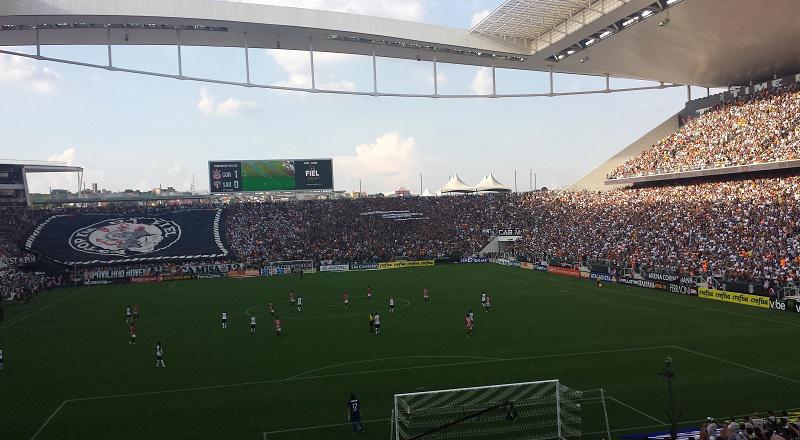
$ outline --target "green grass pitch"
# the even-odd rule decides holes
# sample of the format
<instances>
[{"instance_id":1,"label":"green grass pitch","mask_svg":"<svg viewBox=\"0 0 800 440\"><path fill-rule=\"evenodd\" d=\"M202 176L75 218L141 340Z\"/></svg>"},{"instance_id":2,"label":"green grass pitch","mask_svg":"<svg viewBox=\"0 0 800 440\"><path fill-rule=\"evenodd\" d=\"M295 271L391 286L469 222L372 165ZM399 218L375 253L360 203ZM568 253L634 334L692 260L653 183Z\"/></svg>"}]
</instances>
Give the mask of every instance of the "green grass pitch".
<instances>
[{"instance_id":1,"label":"green grass pitch","mask_svg":"<svg viewBox=\"0 0 800 440\"><path fill-rule=\"evenodd\" d=\"M623 286L596 287L592 282L496 265L449 265L426 268L306 275L303 280L289 277L180 281L149 285L121 285L72 288L45 294L29 305L6 306L6 321L0 325L0 345L5 351L5 369L0 372L0 439L158 438L163 439L323 439L354 438L346 419L346 401L352 391L361 399L367 432L360 439L388 439L388 419L394 393L552 379L578 390L604 389L608 396L607 410L614 435L663 429L658 425L666 419L666 383L658 374L667 355L675 361L677 406L690 427L706 416L726 417L773 409L800 407L800 355L796 345L800 319L795 315ZM584 438L602 439L602 410L597 403L584 405ZM137 345L129 345L123 306L135 302L141 306ZM266 305L273 298L284 324L284 335L275 337ZM383 335L369 335L367 313L381 311ZM164 344L167 369L154 368L154 346L159 339ZM288 290L302 292L306 304L301 313L288 306ZM462 318L470 307L476 314L475 335L467 339ZM496 310L484 314L479 308L480 289L490 292ZM249 334L248 312L258 317L257 334ZM220 312L229 311L229 329L220 329ZM398 297L396 313L388 314L388 296ZM350 309L344 309L341 294L346 289L351 295ZM431 303L422 302L422 287L430 287ZM367 284L375 290L371 303L366 300Z\"/></svg>"}]
</instances>

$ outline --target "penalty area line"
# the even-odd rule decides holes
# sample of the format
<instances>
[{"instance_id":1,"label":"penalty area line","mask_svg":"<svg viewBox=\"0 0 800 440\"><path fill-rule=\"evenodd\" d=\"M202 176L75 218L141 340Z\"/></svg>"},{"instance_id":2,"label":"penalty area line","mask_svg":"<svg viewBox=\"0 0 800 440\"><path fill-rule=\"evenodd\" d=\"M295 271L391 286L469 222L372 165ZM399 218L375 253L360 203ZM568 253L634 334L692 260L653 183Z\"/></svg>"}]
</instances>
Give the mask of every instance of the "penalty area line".
<instances>
[{"instance_id":1,"label":"penalty area line","mask_svg":"<svg viewBox=\"0 0 800 440\"><path fill-rule=\"evenodd\" d=\"M53 412L44 422L40 427L33 435L30 440L35 440L38 436L45 428L49 423L61 410L70 400L64 400Z\"/></svg>"},{"instance_id":2,"label":"penalty area line","mask_svg":"<svg viewBox=\"0 0 800 440\"><path fill-rule=\"evenodd\" d=\"M292 432L311 430L351 425L353 422L346 422L342 423L339 423L323 425L310 426L290 428L272 431L263 432L263 438L267 439L267 435ZM362 424L381 422L386 422L390 421L390 418L383 418L379 419L374 419L361 421Z\"/></svg>"},{"instance_id":3,"label":"penalty area line","mask_svg":"<svg viewBox=\"0 0 800 440\"><path fill-rule=\"evenodd\" d=\"M50 308L61 303L74 296L86 290L88 287L84 287L60 299L38 309L19 316L12 319L7 322L4 326L0 327L0 331L6 329L21 321L42 311Z\"/></svg>"}]
</instances>

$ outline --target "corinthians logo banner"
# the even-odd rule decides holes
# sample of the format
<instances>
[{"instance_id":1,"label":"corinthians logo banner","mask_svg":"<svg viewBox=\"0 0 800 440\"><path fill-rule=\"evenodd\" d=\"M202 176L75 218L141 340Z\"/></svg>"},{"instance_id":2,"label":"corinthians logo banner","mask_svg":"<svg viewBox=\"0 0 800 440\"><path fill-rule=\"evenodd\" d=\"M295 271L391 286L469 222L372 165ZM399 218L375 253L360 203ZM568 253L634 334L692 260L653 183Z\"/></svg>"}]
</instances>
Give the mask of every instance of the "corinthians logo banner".
<instances>
[{"instance_id":1,"label":"corinthians logo banner","mask_svg":"<svg viewBox=\"0 0 800 440\"><path fill-rule=\"evenodd\" d=\"M196 209L167 212L149 215L97 214L57 215L49 218L40 224L26 241L27 249L41 254L59 263L70 265L87 265L107 263L123 263L174 260L188 260L223 257L229 254L220 239L220 222L221 210L207 209Z\"/></svg>"}]
</instances>

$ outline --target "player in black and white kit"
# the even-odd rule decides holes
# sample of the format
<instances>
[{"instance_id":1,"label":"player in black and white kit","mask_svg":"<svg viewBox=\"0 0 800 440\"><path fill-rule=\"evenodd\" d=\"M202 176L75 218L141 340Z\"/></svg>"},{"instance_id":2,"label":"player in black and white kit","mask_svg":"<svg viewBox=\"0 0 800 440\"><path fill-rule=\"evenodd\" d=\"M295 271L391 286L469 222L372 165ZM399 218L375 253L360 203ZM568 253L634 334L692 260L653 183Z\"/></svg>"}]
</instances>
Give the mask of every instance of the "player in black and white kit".
<instances>
[{"instance_id":1,"label":"player in black and white kit","mask_svg":"<svg viewBox=\"0 0 800 440\"><path fill-rule=\"evenodd\" d=\"M395 304L395 298L392 296L390 296L389 301L389 309L390 313L392 313L394 312Z\"/></svg>"},{"instance_id":2,"label":"player in black and white kit","mask_svg":"<svg viewBox=\"0 0 800 440\"><path fill-rule=\"evenodd\" d=\"M374 315L374 319L375 335L380 334L381 330L381 324L380 317L379 313L375 313Z\"/></svg>"},{"instance_id":3,"label":"player in black and white kit","mask_svg":"<svg viewBox=\"0 0 800 440\"><path fill-rule=\"evenodd\" d=\"M160 340L157 344L156 349L155 356L156 354L156 367L158 368L160 364L160 366L165 368L163 348L161 343Z\"/></svg>"},{"instance_id":4,"label":"player in black and white kit","mask_svg":"<svg viewBox=\"0 0 800 440\"><path fill-rule=\"evenodd\" d=\"M251 316L250 319L250 330L251 334L254 334L256 331L256 318L255 316Z\"/></svg>"},{"instance_id":5,"label":"player in black and white kit","mask_svg":"<svg viewBox=\"0 0 800 440\"><path fill-rule=\"evenodd\" d=\"M297 300L297 310L300 312L303 304L303 300L302 295L298 295Z\"/></svg>"},{"instance_id":6,"label":"player in black and white kit","mask_svg":"<svg viewBox=\"0 0 800 440\"><path fill-rule=\"evenodd\" d=\"M486 294L483 290L481 293L481 304L485 309L486 298Z\"/></svg>"},{"instance_id":7,"label":"player in black and white kit","mask_svg":"<svg viewBox=\"0 0 800 440\"><path fill-rule=\"evenodd\" d=\"M0 370L2 370L4 366L4 363L3 350L4 349L0 348Z\"/></svg>"},{"instance_id":8,"label":"player in black and white kit","mask_svg":"<svg viewBox=\"0 0 800 440\"><path fill-rule=\"evenodd\" d=\"M223 311L222 313L221 320L221 324L223 329L227 329L228 323L228 315L226 311Z\"/></svg>"},{"instance_id":9,"label":"player in black and white kit","mask_svg":"<svg viewBox=\"0 0 800 440\"><path fill-rule=\"evenodd\" d=\"M126 323L130 323L132 321L131 314L131 308L130 306L126 306Z\"/></svg>"}]
</instances>

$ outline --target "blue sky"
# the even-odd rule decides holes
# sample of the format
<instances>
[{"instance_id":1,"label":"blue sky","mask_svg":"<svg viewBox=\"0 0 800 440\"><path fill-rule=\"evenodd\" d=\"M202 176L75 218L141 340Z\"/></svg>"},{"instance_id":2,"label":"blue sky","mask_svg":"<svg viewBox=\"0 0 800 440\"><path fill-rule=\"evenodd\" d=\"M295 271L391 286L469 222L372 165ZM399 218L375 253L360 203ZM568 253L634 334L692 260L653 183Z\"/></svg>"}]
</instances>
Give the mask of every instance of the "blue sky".
<instances>
[{"instance_id":1,"label":"blue sky","mask_svg":"<svg viewBox=\"0 0 800 440\"><path fill-rule=\"evenodd\" d=\"M454 171L473 185L488 171L511 186L516 168L520 190L527 190L529 169L537 174L539 186L566 186L683 107L686 96L685 88L603 95L548 98L471 99L464 100L360 97L271 91L157 78L71 66L0 55L0 159L62 160L86 168L85 181L113 190L132 188L145 190L164 185L188 190L193 175L198 189L207 190L207 160L334 157L335 187L340 190L357 190L359 177L368 192L392 191L402 185L417 193L421 172L426 186L435 192ZM256 2L370 14L463 28L498 5L500 0L250 0ZM252 81L300 86L310 84L306 52L251 50ZM315 55L317 87L372 90L371 60L365 57L330 54ZM184 74L243 80L241 49L183 48ZM433 87L430 63L379 59L381 91L429 92ZM114 60L119 66L175 72L175 48L115 47ZM440 64L440 93L473 93L486 90L488 75L478 68ZM547 91L546 74L498 70L498 92ZM43 55L105 63L105 47L44 47ZM76 178L49 174L30 180L34 191L46 191L50 186L77 190ZM576 90L603 86L603 79L557 75L556 90ZM612 80L612 87L635 83Z\"/></svg>"}]
</instances>

